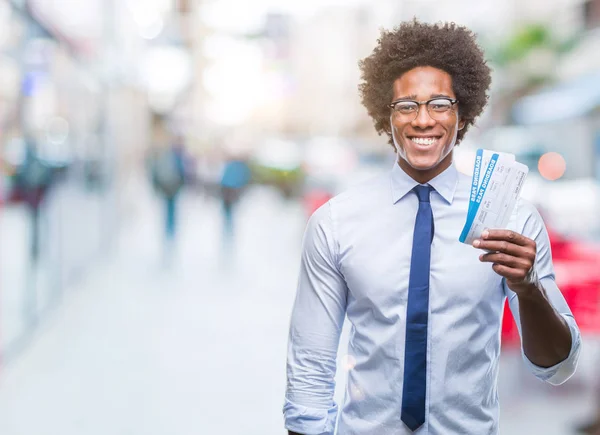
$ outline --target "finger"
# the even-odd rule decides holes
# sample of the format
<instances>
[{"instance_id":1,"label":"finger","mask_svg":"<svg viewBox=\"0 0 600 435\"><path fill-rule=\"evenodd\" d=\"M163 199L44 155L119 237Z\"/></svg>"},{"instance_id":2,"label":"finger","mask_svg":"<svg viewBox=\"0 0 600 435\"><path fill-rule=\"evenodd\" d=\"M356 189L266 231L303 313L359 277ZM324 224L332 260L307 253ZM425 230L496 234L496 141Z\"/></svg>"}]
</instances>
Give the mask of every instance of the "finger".
<instances>
[{"instance_id":1,"label":"finger","mask_svg":"<svg viewBox=\"0 0 600 435\"><path fill-rule=\"evenodd\" d=\"M532 261L524 258L518 257L513 256L502 253L489 253L487 254L483 254L479 257L480 261L493 263L510 267L510 268L521 269L525 270L526 272L529 271L533 263Z\"/></svg>"},{"instance_id":2,"label":"finger","mask_svg":"<svg viewBox=\"0 0 600 435\"><path fill-rule=\"evenodd\" d=\"M528 250L524 247L507 241L489 240L473 240L473 246L479 249L496 252L501 252L518 257L526 255L528 256L532 251Z\"/></svg>"},{"instance_id":3,"label":"finger","mask_svg":"<svg viewBox=\"0 0 600 435\"><path fill-rule=\"evenodd\" d=\"M503 265L494 263L492 266L493 270L498 274L504 277L508 280L518 282L524 280L526 277L526 272L520 269L513 268Z\"/></svg>"},{"instance_id":4,"label":"finger","mask_svg":"<svg viewBox=\"0 0 600 435\"><path fill-rule=\"evenodd\" d=\"M481 239L486 240L502 240L522 246L530 245L535 243L533 240L513 231L504 229L488 229L483 231Z\"/></svg>"}]
</instances>

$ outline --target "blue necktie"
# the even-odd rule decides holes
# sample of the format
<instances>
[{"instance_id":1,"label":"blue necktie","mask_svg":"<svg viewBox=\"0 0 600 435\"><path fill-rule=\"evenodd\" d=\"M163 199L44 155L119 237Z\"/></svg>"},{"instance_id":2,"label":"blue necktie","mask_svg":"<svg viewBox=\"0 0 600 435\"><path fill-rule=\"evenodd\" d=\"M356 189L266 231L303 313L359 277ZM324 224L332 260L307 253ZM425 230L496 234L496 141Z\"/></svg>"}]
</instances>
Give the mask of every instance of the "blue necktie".
<instances>
[{"instance_id":1,"label":"blue necktie","mask_svg":"<svg viewBox=\"0 0 600 435\"><path fill-rule=\"evenodd\" d=\"M427 342L429 295L430 258L433 233L433 216L429 197L432 187L419 185L412 190L418 195L419 205L414 230L409 282L406 328L403 393L401 420L413 431L422 426L425 420L426 379L427 365Z\"/></svg>"}]
</instances>

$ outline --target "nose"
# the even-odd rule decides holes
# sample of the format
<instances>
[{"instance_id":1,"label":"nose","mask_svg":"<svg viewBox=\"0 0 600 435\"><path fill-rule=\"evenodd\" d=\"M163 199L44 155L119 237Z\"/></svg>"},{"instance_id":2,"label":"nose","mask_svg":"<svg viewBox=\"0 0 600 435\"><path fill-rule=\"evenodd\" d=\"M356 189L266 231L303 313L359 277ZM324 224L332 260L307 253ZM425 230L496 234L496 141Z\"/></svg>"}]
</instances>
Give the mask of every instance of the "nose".
<instances>
[{"instance_id":1,"label":"nose","mask_svg":"<svg viewBox=\"0 0 600 435\"><path fill-rule=\"evenodd\" d=\"M421 129L428 128L435 126L436 122L430 115L425 105L420 105L417 114L416 118L413 120L412 125Z\"/></svg>"}]
</instances>

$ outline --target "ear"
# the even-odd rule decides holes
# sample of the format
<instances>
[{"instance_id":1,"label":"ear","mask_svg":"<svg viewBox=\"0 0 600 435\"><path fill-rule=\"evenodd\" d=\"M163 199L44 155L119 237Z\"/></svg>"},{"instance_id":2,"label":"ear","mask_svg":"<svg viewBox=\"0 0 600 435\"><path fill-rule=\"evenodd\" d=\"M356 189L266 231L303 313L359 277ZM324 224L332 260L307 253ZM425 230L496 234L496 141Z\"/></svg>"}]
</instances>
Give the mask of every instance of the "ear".
<instances>
[{"instance_id":1,"label":"ear","mask_svg":"<svg viewBox=\"0 0 600 435\"><path fill-rule=\"evenodd\" d=\"M461 118L458 124L458 129L459 131L463 129L464 129L464 128L466 124L466 120L465 120Z\"/></svg>"}]
</instances>

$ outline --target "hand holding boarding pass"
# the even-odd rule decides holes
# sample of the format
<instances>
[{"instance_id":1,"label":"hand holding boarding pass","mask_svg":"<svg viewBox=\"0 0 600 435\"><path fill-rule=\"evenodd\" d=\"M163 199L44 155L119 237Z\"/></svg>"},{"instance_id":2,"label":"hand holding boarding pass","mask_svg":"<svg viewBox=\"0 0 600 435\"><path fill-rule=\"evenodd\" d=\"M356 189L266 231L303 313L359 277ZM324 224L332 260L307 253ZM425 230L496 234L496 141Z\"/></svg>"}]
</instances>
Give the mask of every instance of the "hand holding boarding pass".
<instances>
[{"instance_id":1,"label":"hand holding boarding pass","mask_svg":"<svg viewBox=\"0 0 600 435\"><path fill-rule=\"evenodd\" d=\"M493 271L506 278L509 288L517 292L525 288L536 281L533 265L535 264L536 250L535 241L506 228L528 172L527 166L516 162L513 155L479 149L477 152L472 182L471 196L466 223L459 240L474 247L488 251L480 256L480 261L493 263Z\"/></svg>"}]
</instances>

